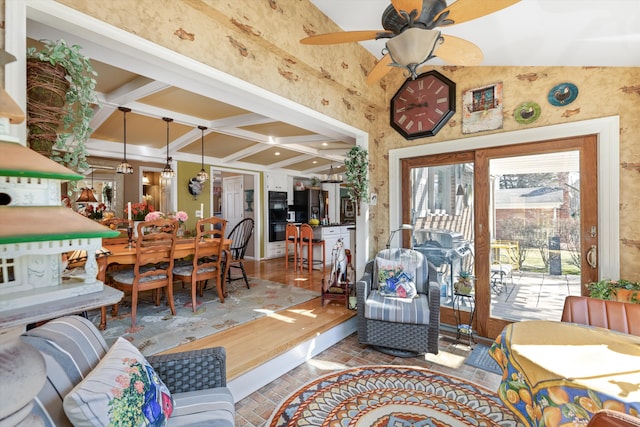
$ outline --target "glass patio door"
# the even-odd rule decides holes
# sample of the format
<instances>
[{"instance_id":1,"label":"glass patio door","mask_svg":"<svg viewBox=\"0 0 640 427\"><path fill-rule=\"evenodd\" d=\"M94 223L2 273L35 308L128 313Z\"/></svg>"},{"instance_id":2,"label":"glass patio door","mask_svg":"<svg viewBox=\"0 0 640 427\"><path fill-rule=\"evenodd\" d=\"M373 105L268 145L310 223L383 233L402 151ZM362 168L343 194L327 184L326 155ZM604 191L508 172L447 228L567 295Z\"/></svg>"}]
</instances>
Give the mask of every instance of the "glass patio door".
<instances>
[{"instance_id":1,"label":"glass patio door","mask_svg":"<svg viewBox=\"0 0 640 427\"><path fill-rule=\"evenodd\" d=\"M441 292L441 323L454 326L458 323L454 309L454 286L460 274L469 273L475 278L473 295L475 302L474 330L481 336L493 338L510 322L529 319L559 320L565 296L583 294L582 284L597 278L597 173L595 136L582 137L407 159L403 161L403 192L410 191L411 197L403 205L403 222L411 222L414 227L412 243L414 249L421 251L436 268Z\"/></svg>"}]
</instances>

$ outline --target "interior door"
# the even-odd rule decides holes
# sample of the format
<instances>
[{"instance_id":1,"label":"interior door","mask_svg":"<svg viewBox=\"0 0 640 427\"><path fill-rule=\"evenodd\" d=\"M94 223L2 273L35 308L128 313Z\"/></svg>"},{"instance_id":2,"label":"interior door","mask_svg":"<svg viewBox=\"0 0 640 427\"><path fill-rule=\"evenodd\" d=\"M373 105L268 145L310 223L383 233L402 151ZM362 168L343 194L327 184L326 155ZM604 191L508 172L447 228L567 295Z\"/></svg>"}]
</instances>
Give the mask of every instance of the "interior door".
<instances>
[{"instance_id":1,"label":"interior door","mask_svg":"<svg viewBox=\"0 0 640 427\"><path fill-rule=\"evenodd\" d=\"M222 209L223 218L227 220L227 230L232 230L234 226L244 218L243 176L234 176L232 177L223 177L223 189L224 201Z\"/></svg>"},{"instance_id":2,"label":"interior door","mask_svg":"<svg viewBox=\"0 0 640 427\"><path fill-rule=\"evenodd\" d=\"M455 326L458 322L453 308L454 284L462 272L474 275L474 295L476 311L473 327L480 336L495 338L509 322L534 318L559 320L564 296L587 292L581 284L594 280L597 276L597 184L596 136L581 137L406 159L402 163L403 193L412 196L403 198L402 214L403 222L414 224L413 238L406 232L403 241L424 253L438 271L438 281L441 287L441 323Z\"/></svg>"}]
</instances>

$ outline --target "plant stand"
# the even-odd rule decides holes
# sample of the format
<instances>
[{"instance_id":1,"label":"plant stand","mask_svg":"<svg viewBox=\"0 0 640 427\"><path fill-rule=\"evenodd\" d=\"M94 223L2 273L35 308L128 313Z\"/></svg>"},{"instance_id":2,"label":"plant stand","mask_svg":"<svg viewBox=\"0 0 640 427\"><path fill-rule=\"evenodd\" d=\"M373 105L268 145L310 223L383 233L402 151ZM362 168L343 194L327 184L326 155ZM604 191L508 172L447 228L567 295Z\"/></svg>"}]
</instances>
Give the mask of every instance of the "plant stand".
<instances>
[{"instance_id":1,"label":"plant stand","mask_svg":"<svg viewBox=\"0 0 640 427\"><path fill-rule=\"evenodd\" d=\"M456 323L456 343L461 340L461 338L466 337L469 347L473 347L472 343L476 343L473 333L473 321L475 314L475 307L476 309L475 298L473 295L459 293L455 292L453 302L454 315ZM469 320L463 324L465 316ZM464 308L468 308L468 312L462 309Z\"/></svg>"}]
</instances>

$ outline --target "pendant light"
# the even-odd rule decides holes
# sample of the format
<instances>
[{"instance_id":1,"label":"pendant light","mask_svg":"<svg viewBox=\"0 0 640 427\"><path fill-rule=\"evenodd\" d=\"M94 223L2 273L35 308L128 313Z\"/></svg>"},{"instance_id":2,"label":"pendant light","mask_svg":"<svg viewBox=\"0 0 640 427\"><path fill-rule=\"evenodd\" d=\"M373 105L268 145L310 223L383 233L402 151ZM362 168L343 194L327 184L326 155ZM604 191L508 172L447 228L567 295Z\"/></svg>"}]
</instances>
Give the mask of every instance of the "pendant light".
<instances>
[{"instance_id":1,"label":"pendant light","mask_svg":"<svg viewBox=\"0 0 640 427\"><path fill-rule=\"evenodd\" d=\"M167 154L166 163L164 168L161 173L161 177L164 178L170 179L174 177L175 173L171 166L172 159L169 155L169 123L173 121L173 118L163 117L163 119L167 124L167 137L166 146Z\"/></svg>"},{"instance_id":2,"label":"pendant light","mask_svg":"<svg viewBox=\"0 0 640 427\"><path fill-rule=\"evenodd\" d=\"M98 203L98 201L95 197L94 195L93 182L93 177L94 171L92 168L91 177L91 188L86 187L82 189L81 193L76 202L81 203Z\"/></svg>"},{"instance_id":3,"label":"pendant light","mask_svg":"<svg viewBox=\"0 0 640 427\"><path fill-rule=\"evenodd\" d=\"M321 179L321 183L333 183L338 184L343 182L342 179L342 175L335 174L333 171L333 167L331 164L330 169L330 171L328 175L324 175L322 181Z\"/></svg>"},{"instance_id":4,"label":"pendant light","mask_svg":"<svg viewBox=\"0 0 640 427\"><path fill-rule=\"evenodd\" d=\"M133 174L133 167L127 162L126 151L126 134L127 136L126 127L126 114L132 110L126 107L118 107L119 110L123 112L123 123L124 135L123 139L124 155L122 162L116 167L116 172L120 174Z\"/></svg>"},{"instance_id":5,"label":"pendant light","mask_svg":"<svg viewBox=\"0 0 640 427\"><path fill-rule=\"evenodd\" d=\"M196 179L200 182L206 182L209 178L207 173L204 168L204 131L208 128L203 126L198 126L198 129L200 129L202 133L201 140L201 171L197 174Z\"/></svg>"}]
</instances>

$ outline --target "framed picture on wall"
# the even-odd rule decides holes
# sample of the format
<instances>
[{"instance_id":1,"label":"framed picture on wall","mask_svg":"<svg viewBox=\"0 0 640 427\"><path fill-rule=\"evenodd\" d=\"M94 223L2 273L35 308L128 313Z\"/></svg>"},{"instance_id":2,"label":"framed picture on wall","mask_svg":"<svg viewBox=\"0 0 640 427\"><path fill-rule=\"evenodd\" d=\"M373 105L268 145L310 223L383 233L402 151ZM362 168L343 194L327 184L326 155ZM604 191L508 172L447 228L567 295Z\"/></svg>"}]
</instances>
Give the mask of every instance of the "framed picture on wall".
<instances>
[{"instance_id":1,"label":"framed picture on wall","mask_svg":"<svg viewBox=\"0 0 640 427\"><path fill-rule=\"evenodd\" d=\"M462 130L463 134L467 134L497 129L501 129L503 125L503 84L500 82L485 86L464 91L462 97Z\"/></svg>"}]
</instances>

